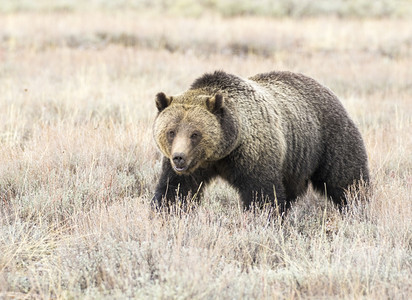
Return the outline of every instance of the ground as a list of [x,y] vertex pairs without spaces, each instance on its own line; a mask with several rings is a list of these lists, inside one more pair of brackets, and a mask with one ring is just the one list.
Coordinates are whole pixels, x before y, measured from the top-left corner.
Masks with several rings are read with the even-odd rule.
[[[320,298],[408,298],[412,293],[412,45],[411,18],[394,17],[358,18],[325,16],[305,18],[260,16],[229,17],[212,14],[197,16],[172,14],[160,15],[133,10],[18,10],[12,7],[0,14],[0,237],[0,298],[125,298]],[[304,73],[332,89],[339,97],[363,135],[369,157],[373,191],[370,201],[365,204],[363,191],[351,194],[349,209],[341,214],[321,197],[311,193],[298,201],[284,221],[267,221],[266,211],[243,212],[235,192],[219,180],[208,187],[203,203],[186,213],[156,214],[150,208],[150,201],[160,169],[160,156],[152,137],[152,123],[157,110],[153,100],[158,91],[175,94],[185,90],[195,78],[216,68],[245,77],[273,70],[287,70]]]

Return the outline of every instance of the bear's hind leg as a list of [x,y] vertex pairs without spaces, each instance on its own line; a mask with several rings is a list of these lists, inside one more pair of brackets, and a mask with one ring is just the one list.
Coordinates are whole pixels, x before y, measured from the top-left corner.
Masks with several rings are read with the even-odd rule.
[[[356,162],[351,164],[347,163],[341,163],[339,168],[337,164],[329,166],[329,169],[317,171],[312,177],[311,180],[314,189],[331,199],[333,203],[337,205],[340,210],[347,204],[347,199],[346,194],[350,187],[361,182],[368,182],[369,176],[366,162],[363,166],[361,162]],[[345,171],[338,171],[343,170]]]
[[312,184],[315,190],[325,196],[325,195],[333,201],[333,203],[337,205],[339,209],[340,209],[347,204],[347,201],[345,195],[345,189],[340,187],[337,187],[327,183],[327,182],[312,180]]

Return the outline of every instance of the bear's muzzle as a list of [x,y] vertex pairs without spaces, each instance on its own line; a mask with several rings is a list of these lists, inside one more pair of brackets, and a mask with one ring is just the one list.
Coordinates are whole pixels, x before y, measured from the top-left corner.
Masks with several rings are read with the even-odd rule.
[[173,167],[177,172],[182,172],[186,170],[187,168],[186,159],[186,155],[183,153],[175,153],[172,155]]

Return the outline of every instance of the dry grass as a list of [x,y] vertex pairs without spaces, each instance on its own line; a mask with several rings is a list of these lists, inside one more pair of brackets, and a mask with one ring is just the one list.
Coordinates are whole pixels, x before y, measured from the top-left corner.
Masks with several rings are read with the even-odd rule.
[[149,1],[145,0],[123,0],[119,1],[101,0],[38,0],[34,1],[28,0],[4,0],[0,6],[0,12],[16,12],[27,11],[50,12],[71,12],[103,10],[112,12],[117,11],[132,10],[136,12],[149,12],[156,15],[165,14],[174,16],[179,15],[197,17],[211,14],[215,14],[226,17],[231,17],[239,15],[253,15],[277,17],[310,17],[328,15],[333,15],[341,17],[410,17],[412,13],[412,0],[319,0],[315,1],[307,0],[292,1],[288,0],[279,0],[275,1],[267,0],[237,0],[180,0],[176,1],[166,0]]
[[[0,298],[180,298],[350,298],[406,299],[412,296],[412,46],[412,21],[391,19],[369,20],[342,20],[330,18],[294,20],[289,19],[243,18],[224,19],[210,16],[197,19],[140,15],[135,12],[97,13],[31,13],[0,14],[0,274]],[[353,193],[348,211],[340,214],[320,197],[311,192],[296,204],[284,222],[267,222],[266,211],[240,212],[236,192],[218,180],[207,191],[203,203],[188,213],[153,214],[149,202],[160,167],[160,156],[152,140],[151,125],[155,114],[154,95],[161,90],[171,94],[185,90],[196,77],[215,68],[245,76],[277,69],[285,69],[305,73],[324,83],[337,93],[359,127],[365,139],[373,180],[373,193],[369,203],[362,202],[364,192]]]

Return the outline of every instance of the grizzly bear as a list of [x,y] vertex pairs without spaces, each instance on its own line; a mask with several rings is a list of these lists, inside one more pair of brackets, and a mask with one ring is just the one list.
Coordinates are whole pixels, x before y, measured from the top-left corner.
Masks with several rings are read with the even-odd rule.
[[340,207],[346,204],[345,191],[352,185],[369,179],[367,156],[360,133],[336,96],[328,89],[309,77],[289,72],[273,72],[257,75],[246,79],[220,71],[206,74],[194,81],[189,90],[179,95],[167,97],[163,92],[156,95],[158,113],[154,123],[154,137],[158,147],[164,155],[161,173],[152,202],[158,207],[198,195],[213,178],[219,176],[231,184],[239,193],[245,209],[255,203],[262,205],[269,202],[283,214],[297,197],[305,193],[310,182],[315,190],[325,194]]

